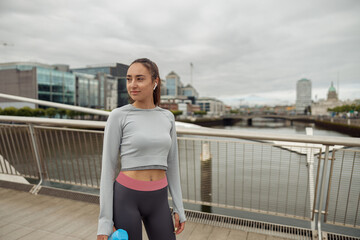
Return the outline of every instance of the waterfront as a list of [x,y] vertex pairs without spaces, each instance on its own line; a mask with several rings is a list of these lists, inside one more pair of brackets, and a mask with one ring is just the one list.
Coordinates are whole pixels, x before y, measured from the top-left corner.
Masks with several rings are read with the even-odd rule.
[[309,127],[313,128],[313,136],[331,136],[346,137],[350,137],[349,135],[330,130],[326,130],[315,126],[315,124],[311,123],[293,122],[293,126],[287,125],[285,121],[281,121],[272,119],[254,119],[253,126],[248,126],[244,123],[239,122],[239,123],[232,126],[216,126],[212,128],[242,130],[260,132],[268,133],[287,134],[301,134],[306,135],[306,128]]

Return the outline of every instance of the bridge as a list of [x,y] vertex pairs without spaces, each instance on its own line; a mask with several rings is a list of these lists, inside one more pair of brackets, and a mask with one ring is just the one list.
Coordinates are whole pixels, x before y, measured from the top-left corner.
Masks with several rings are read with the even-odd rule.
[[241,122],[246,122],[248,126],[252,126],[253,119],[273,119],[278,120],[287,121],[291,123],[294,121],[312,122],[317,118],[312,116],[292,115],[285,115],[265,114],[251,114],[249,115],[225,115],[222,117],[224,121],[225,125],[232,125],[236,122],[243,121]]
[[[359,138],[343,137],[328,137],[305,135],[286,135],[215,129],[194,126],[177,122],[181,184],[183,193],[183,200],[189,222],[187,229],[179,239],[210,239],[215,236],[219,239],[240,239],[242,235],[249,239],[360,239],[360,171],[360,142]],[[106,122],[63,119],[51,119],[9,116],[0,116],[0,175],[1,211],[0,238],[16,234],[13,239],[28,239],[25,235],[44,237],[48,235],[58,239],[92,239],[96,233],[99,185],[101,162],[103,130]],[[78,225],[88,224],[87,232]],[[41,102],[42,105],[51,105],[55,103]],[[44,219],[45,215],[50,217],[48,223]],[[70,108],[74,106],[61,106]]]

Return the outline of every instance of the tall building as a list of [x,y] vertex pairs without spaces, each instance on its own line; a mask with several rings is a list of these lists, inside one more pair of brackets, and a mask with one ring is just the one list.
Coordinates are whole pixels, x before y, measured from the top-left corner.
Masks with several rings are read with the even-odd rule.
[[77,68],[71,69],[72,72],[76,72],[90,74],[94,75],[101,74],[105,75],[106,76],[113,76],[117,81],[117,98],[118,96],[117,102],[117,106],[122,106],[128,104],[128,95],[126,87],[126,76],[129,66],[124,64],[118,63],[114,64],[102,65],[96,65],[88,66],[84,68]]
[[178,75],[173,71],[166,76],[166,83],[167,95],[170,96],[177,97],[183,95],[182,93],[182,89],[183,85],[180,79],[179,75]]
[[[32,62],[14,62],[10,63],[4,63],[0,64],[0,91],[4,93],[36,99],[62,103],[71,105],[75,105],[76,88],[75,75],[69,72],[57,70],[58,69],[64,69],[57,66],[55,66]],[[26,106],[37,108],[38,104],[27,103],[23,102],[10,101],[7,99],[0,99],[0,107],[4,108],[5,107],[12,106],[18,108]]]
[[296,113],[299,114],[308,114],[311,106],[311,81],[303,78],[297,81],[296,90]]

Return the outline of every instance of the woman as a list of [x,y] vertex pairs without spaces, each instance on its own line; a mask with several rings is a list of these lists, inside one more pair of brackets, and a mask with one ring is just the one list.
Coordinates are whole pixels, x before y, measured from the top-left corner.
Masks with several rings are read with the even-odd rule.
[[[184,229],[186,220],[182,200],[178,163],[178,156],[177,139],[174,115],[169,111],[159,107],[160,97],[160,82],[159,71],[156,64],[148,59],[136,59],[130,66],[127,73],[127,90],[132,103],[112,110],[108,118],[104,132],[101,179],[100,184],[100,210],[98,227],[97,240],[107,240],[109,235],[118,228],[127,230],[130,240],[142,240],[142,226],[141,221],[143,221],[149,240],[167,240],[176,239],[175,234],[181,233]],[[175,229],[168,204],[167,187],[173,199],[173,207],[175,223]],[[119,175],[115,176],[117,166],[119,149],[120,150],[121,168]]]

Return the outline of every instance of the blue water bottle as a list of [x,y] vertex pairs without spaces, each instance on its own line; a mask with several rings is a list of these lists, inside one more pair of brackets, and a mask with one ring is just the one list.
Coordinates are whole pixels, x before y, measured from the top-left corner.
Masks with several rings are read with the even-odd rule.
[[118,230],[114,232],[109,236],[108,240],[128,240],[128,235],[126,231],[122,229],[118,229]]

